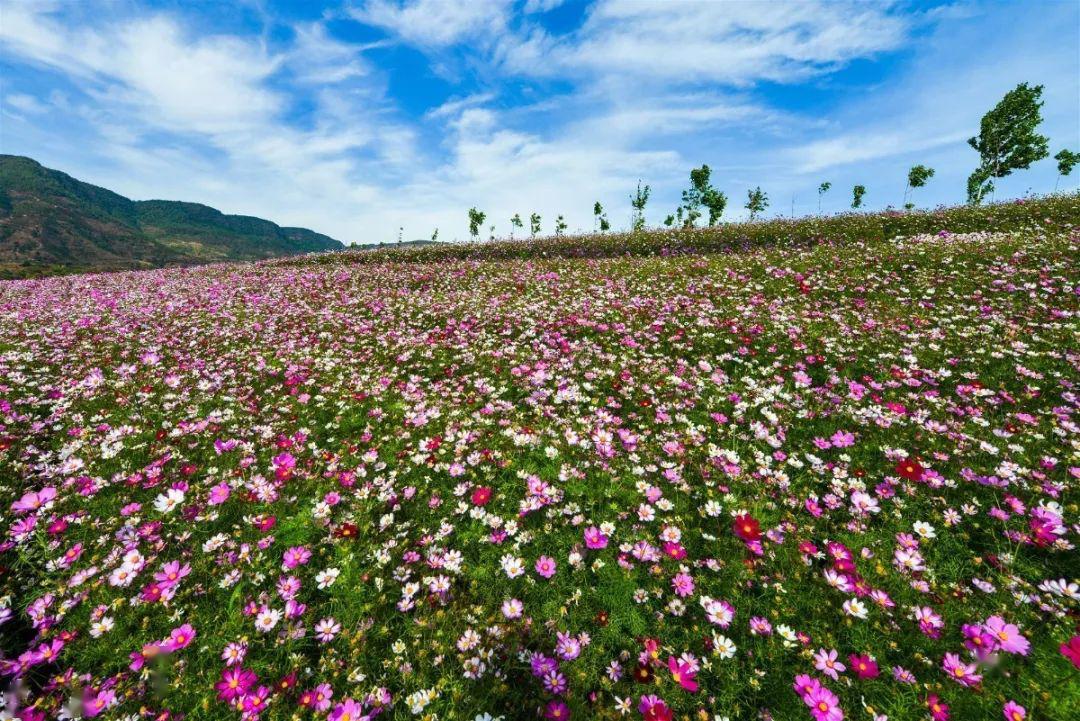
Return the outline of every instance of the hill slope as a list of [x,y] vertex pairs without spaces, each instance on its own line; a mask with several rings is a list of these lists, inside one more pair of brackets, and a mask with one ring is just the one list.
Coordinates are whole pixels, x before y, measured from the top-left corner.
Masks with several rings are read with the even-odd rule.
[[57,273],[146,268],[226,260],[248,260],[343,248],[339,241],[304,228],[282,227],[260,218],[224,214],[214,208],[194,203],[160,200],[134,201],[108,190],[78,180],[23,156],[0,155],[0,277],[20,277]]

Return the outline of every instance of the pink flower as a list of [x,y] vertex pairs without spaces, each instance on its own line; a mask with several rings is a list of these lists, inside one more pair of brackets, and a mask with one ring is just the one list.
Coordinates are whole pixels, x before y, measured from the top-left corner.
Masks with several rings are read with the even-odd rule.
[[551,578],[556,572],[556,563],[554,559],[546,556],[542,556],[536,561],[535,568],[536,572],[541,576],[547,579]]
[[834,680],[838,680],[839,674],[845,671],[846,667],[843,663],[838,661],[838,654],[836,650],[819,649],[814,658],[815,668],[828,676]]
[[296,547],[292,547],[286,550],[283,555],[283,568],[288,571],[297,567],[297,566],[306,564],[312,556],[311,551],[301,545]]
[[57,494],[56,488],[49,486],[37,492],[28,492],[12,504],[11,509],[18,513],[23,513],[35,511],[42,506],[56,498]]
[[977,674],[977,668],[976,664],[964,663],[957,654],[947,653],[943,660],[943,668],[948,675],[955,681],[965,686],[976,686],[981,680],[981,675]]
[[222,482],[210,488],[209,501],[210,505],[219,505],[225,502],[230,497],[230,490],[229,486],[226,482]]
[[222,672],[222,680],[215,685],[219,700],[226,701],[231,701],[244,695],[251,686],[257,682],[257,676],[253,671],[240,667],[229,667]]
[[692,693],[698,691],[698,685],[695,679],[696,673],[688,663],[681,662],[671,655],[668,661],[668,667],[674,680],[683,688]]
[[171,652],[185,648],[189,645],[196,636],[196,630],[189,624],[185,624],[172,630],[169,637],[162,644],[163,648],[169,652]]
[[673,714],[671,710],[664,701],[655,695],[651,694],[640,697],[638,708],[643,717],[643,721],[671,721]]
[[1075,667],[1080,668],[1080,635],[1072,637],[1067,643],[1062,643],[1059,649],[1060,653],[1072,663]]
[[561,721],[570,718],[570,709],[562,700],[551,700],[546,706],[543,718],[555,721]]
[[681,597],[686,597],[692,595],[695,587],[693,579],[689,574],[680,572],[672,580],[672,585],[676,594]]
[[364,710],[362,705],[350,698],[346,698],[340,703],[335,706],[328,717],[328,721],[360,721],[364,716]]
[[1000,648],[1009,653],[1014,653],[1022,655],[1027,655],[1030,643],[1020,632],[1016,625],[1007,623],[1004,619],[998,616],[992,616],[985,621],[984,628],[994,638]]
[[597,527],[593,526],[585,529],[584,534],[584,540],[587,548],[596,550],[605,548],[608,543],[608,537]]
[[1003,706],[1003,714],[1006,721],[1024,721],[1026,718],[1026,709],[1012,700],[1010,700]]
[[819,685],[809,690],[803,698],[804,703],[809,707],[815,721],[840,721],[845,717],[839,705],[839,698],[824,686]]

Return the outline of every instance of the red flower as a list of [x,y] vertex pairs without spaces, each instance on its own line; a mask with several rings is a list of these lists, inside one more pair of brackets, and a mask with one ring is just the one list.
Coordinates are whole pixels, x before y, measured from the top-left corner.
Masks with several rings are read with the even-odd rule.
[[896,467],[896,473],[907,480],[918,481],[923,477],[924,469],[918,461],[912,458],[908,458],[901,461]]
[[491,499],[492,495],[492,491],[491,487],[481,486],[474,489],[471,498],[473,504],[479,506],[485,506]]
[[760,523],[754,518],[746,513],[735,517],[733,524],[733,530],[736,536],[745,541],[757,541],[761,536]]

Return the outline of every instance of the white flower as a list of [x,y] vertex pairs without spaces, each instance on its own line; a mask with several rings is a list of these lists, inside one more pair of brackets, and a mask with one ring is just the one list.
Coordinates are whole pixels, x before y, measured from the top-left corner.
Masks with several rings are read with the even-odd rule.
[[503,556],[501,560],[501,565],[508,578],[516,578],[524,573],[524,560],[508,554]]
[[736,644],[726,636],[718,634],[714,634],[712,638],[713,646],[713,653],[722,659],[728,659],[733,658],[737,650]]
[[185,498],[184,492],[178,489],[171,488],[165,494],[161,494],[156,497],[154,502],[154,506],[156,510],[162,513],[168,513],[172,511],[181,504],[182,504]]
[[109,631],[114,627],[114,620],[110,617],[106,616],[95,622],[91,626],[90,633],[93,638],[98,638]]
[[928,523],[922,521],[918,521],[913,524],[913,528],[916,534],[925,539],[932,539],[936,537],[936,535],[934,527]]
[[317,585],[318,589],[325,589],[331,586],[336,580],[340,574],[340,570],[332,567],[319,572],[316,576]]
[[844,612],[853,617],[860,619],[865,619],[867,616],[867,608],[859,599],[850,599],[844,602],[843,607]]
[[282,612],[276,609],[272,609],[264,606],[259,612],[256,617],[255,624],[257,630],[263,633],[267,633],[274,629],[282,617]]

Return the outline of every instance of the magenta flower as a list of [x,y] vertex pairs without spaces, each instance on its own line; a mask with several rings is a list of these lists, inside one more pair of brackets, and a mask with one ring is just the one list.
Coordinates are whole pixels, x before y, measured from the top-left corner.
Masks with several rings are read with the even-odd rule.
[[547,556],[541,556],[536,562],[535,569],[538,574],[546,579],[551,578],[556,572],[556,564],[555,560]]
[[692,693],[698,691],[698,685],[695,679],[696,673],[689,664],[682,662],[671,656],[668,660],[668,667],[674,680],[683,688]]
[[587,548],[596,550],[605,548],[608,544],[608,537],[597,527],[593,526],[585,529],[584,534],[584,540]]
[[864,654],[849,654],[849,662],[853,671],[855,672],[859,679],[869,679],[876,678],[879,674],[879,668],[875,660],[868,655]]

